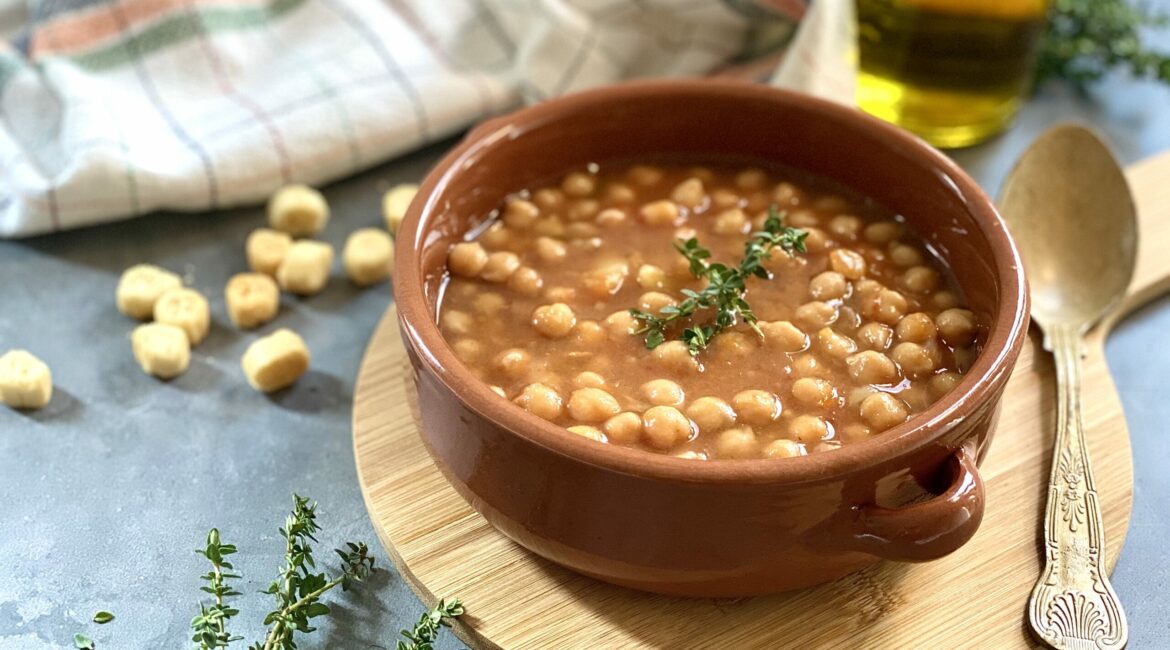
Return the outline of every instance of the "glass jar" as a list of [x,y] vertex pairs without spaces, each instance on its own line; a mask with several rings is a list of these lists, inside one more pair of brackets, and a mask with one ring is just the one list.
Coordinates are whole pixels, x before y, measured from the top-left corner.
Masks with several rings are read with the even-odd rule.
[[936,146],[949,148],[973,145],[1003,130],[1010,123],[1029,89],[1037,44],[1043,32],[1050,0],[857,0],[859,54],[858,103],[863,110],[912,131]]

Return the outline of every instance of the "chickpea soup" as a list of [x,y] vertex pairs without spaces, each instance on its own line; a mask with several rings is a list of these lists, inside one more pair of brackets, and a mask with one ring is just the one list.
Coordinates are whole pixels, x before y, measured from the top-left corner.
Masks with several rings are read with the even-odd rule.
[[824,452],[880,434],[926,408],[953,387],[975,359],[983,330],[943,264],[903,222],[880,206],[826,182],[785,171],[722,164],[699,167],[666,163],[590,167],[567,174],[556,183],[516,193],[448,252],[448,278],[439,309],[439,327],[459,358],[498,394],[534,414],[591,440],[695,459],[776,458]]

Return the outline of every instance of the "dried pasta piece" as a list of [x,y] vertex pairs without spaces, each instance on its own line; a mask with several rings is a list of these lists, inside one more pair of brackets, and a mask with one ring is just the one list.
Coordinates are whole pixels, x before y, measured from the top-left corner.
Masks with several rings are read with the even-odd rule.
[[12,408],[27,409],[40,409],[50,402],[52,394],[52,378],[48,365],[27,351],[15,348],[0,356],[0,401]]
[[151,264],[138,264],[127,269],[123,272],[116,289],[116,306],[122,313],[140,320],[146,320],[152,317],[155,303],[164,292],[182,287],[182,279],[176,274]]
[[283,328],[253,342],[244,353],[241,362],[241,366],[250,385],[258,391],[269,393],[291,385],[305,373],[310,363],[310,353],[303,339],[293,331]]

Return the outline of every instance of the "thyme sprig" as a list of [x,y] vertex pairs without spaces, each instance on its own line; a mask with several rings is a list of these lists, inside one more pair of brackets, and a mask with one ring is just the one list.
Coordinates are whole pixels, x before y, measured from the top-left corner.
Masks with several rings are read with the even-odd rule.
[[692,355],[699,355],[716,335],[733,326],[741,319],[762,338],[763,334],[757,324],[757,318],[744,296],[748,278],[772,279],[773,275],[763,264],[777,247],[790,256],[805,252],[806,231],[782,225],[784,215],[771,205],[761,231],[753,233],[745,243],[743,256],[737,267],[733,267],[717,262],[710,262],[711,252],[700,244],[695,237],[675,242],[674,247],[688,261],[690,273],[697,279],[707,280],[707,284],[700,292],[685,288],[681,293],[686,297],[677,304],[664,307],[656,314],[641,309],[630,309],[629,313],[640,323],[635,335],[644,335],[647,349],[654,349],[666,341],[669,329],[678,322],[696,318],[701,311],[715,309],[714,318],[706,323],[697,323],[683,329],[679,337],[687,346]]
[[215,601],[211,605],[199,604],[199,614],[192,619],[191,626],[194,631],[192,640],[198,643],[200,650],[208,650],[227,647],[230,642],[243,638],[230,635],[226,629],[227,622],[240,612],[226,604],[227,599],[241,594],[226,584],[228,580],[241,578],[238,574],[232,573],[234,566],[224,558],[237,552],[235,545],[221,543],[219,531],[213,527],[208,534],[205,549],[195,551],[206,558],[213,567],[201,577],[207,584],[200,589],[212,595]]
[[444,599],[440,599],[436,606],[422,615],[412,630],[401,630],[401,635],[407,639],[409,643],[401,640],[397,641],[395,650],[433,650],[433,646],[441,627],[450,627],[449,619],[455,618],[464,614],[464,607],[458,598],[448,601]]
[[262,645],[258,642],[252,646],[253,650],[295,650],[294,634],[314,632],[309,619],[329,614],[330,608],[319,600],[324,593],[338,586],[347,591],[354,582],[364,581],[373,569],[374,560],[364,543],[347,543],[347,550],[335,550],[342,561],[342,573],[331,580],[325,572],[315,573],[316,564],[311,543],[318,541],[313,535],[321,529],[316,522],[316,505],[307,498],[294,495],[294,509],[279,532],[286,541],[285,561],[278,577],[265,592],[274,596],[277,606],[264,618],[264,624],[271,626]]
[[1170,83],[1170,53],[1147,48],[1142,40],[1142,30],[1146,28],[1163,28],[1170,24],[1170,16],[1155,11],[1141,3],[1133,3],[1126,0],[1055,0],[1050,13],[1047,30],[1041,43],[1036,66],[1036,77],[1039,82],[1052,78],[1065,79],[1082,91],[1091,83],[1101,78],[1110,70],[1116,68],[1128,69],[1134,76]]

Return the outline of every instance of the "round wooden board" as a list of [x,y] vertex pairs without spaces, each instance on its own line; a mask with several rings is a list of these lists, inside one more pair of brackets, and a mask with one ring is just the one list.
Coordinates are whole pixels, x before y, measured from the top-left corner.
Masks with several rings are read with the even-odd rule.
[[[827,585],[796,592],[741,600],[679,599],[626,590],[580,576],[535,556],[498,533],[456,494],[433,464],[417,434],[408,396],[411,382],[394,310],[390,309],[372,336],[356,383],[353,427],[358,477],[374,526],[401,574],[429,607],[440,597],[459,596],[468,610],[454,631],[473,648],[831,648],[854,647],[927,648],[1015,648],[1035,646],[1025,628],[1025,601],[1041,566],[1040,534],[1055,417],[1053,367],[1034,332],[1007,387],[998,432],[982,468],[988,491],[987,513],[979,531],[965,547],[940,561],[914,565],[885,562]],[[1104,513],[1109,565],[1118,557],[1129,521],[1133,489],[1131,452],[1124,416],[1103,355],[1104,336],[1116,318],[1164,290],[1170,278],[1170,257],[1158,251],[1170,239],[1170,159],[1169,155],[1134,166],[1129,173],[1141,214],[1142,246],[1132,294],[1115,316],[1094,332],[1084,369],[1084,420]]]

